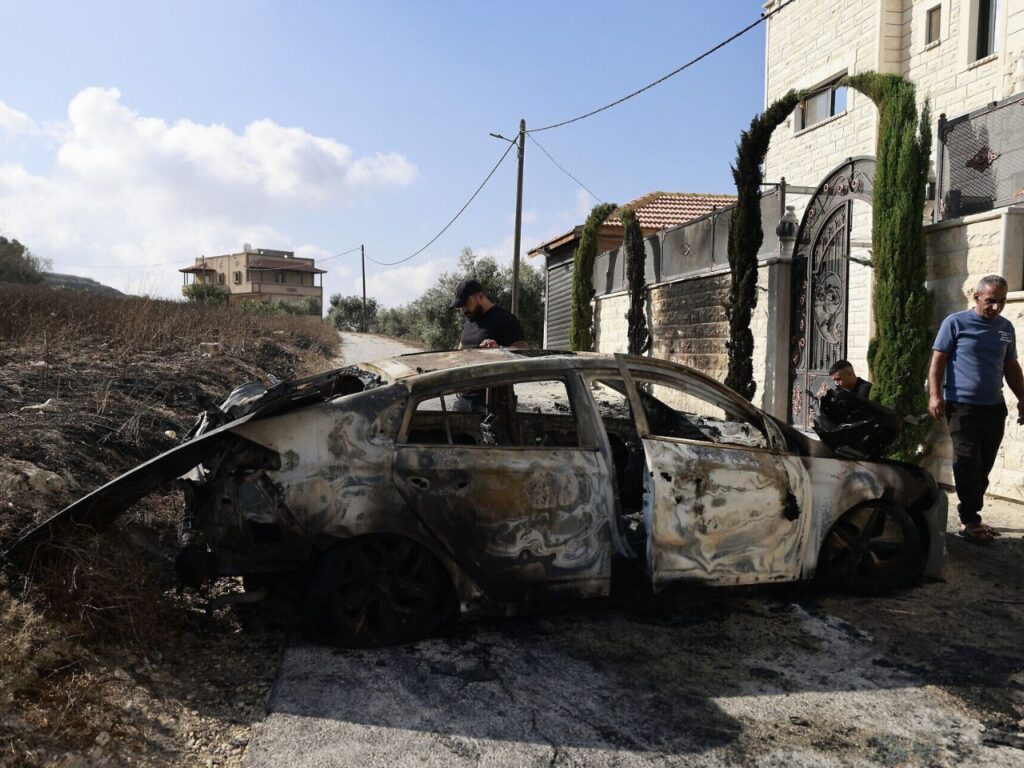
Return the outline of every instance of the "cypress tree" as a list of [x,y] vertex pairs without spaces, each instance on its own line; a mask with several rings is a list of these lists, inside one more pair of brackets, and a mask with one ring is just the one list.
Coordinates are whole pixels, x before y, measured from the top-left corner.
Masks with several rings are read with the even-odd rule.
[[633,209],[627,206],[622,209],[621,217],[624,227],[623,248],[625,252],[629,302],[629,306],[626,316],[627,323],[628,353],[638,355],[645,353],[649,349],[650,339],[646,320],[645,279],[645,254],[642,231],[638,220]]
[[762,168],[772,134],[801,100],[802,94],[791,90],[771,105],[765,112],[754,117],[748,130],[742,132],[737,148],[737,159],[732,171],[737,190],[737,203],[731,218],[728,239],[728,256],[730,267],[730,291],[725,307],[730,336],[727,343],[728,369],[725,384],[747,399],[752,400],[756,390],[753,374],[754,341],[750,326],[752,314],[757,304],[757,256],[763,241],[760,204],[763,175]]
[[[872,304],[875,334],[870,343],[868,354],[873,399],[904,414],[923,414],[927,409],[926,378],[930,355],[930,326],[933,298],[926,288],[927,265],[923,233],[923,213],[931,146],[930,109],[927,100],[918,114],[915,86],[900,75],[867,72],[846,78],[846,84],[871,98],[878,108],[878,132],[872,217],[874,281]],[[906,425],[892,455],[908,461],[916,458],[931,427],[931,422],[915,427]]]
[[573,351],[592,351],[594,346],[592,301],[595,293],[593,285],[593,268],[597,250],[598,228],[617,207],[614,203],[601,203],[593,208],[585,224],[574,255],[574,265],[571,304],[570,345]]

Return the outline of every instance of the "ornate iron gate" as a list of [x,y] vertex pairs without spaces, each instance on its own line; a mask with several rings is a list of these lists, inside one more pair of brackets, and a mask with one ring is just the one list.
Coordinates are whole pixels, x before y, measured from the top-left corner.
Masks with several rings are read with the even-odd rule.
[[808,393],[820,394],[829,384],[828,368],[836,361],[846,357],[847,337],[849,255],[853,200],[871,201],[875,166],[874,158],[859,157],[849,159],[830,173],[809,202],[799,229],[794,254],[793,274],[794,278],[792,320],[790,343],[790,378],[791,384],[790,421],[798,427],[810,428],[815,411],[814,400]]

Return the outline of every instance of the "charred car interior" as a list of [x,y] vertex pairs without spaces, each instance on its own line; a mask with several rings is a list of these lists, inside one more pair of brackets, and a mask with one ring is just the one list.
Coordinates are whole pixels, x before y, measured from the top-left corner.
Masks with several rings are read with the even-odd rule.
[[[219,409],[202,414],[182,444],[94,491],[24,535],[14,548],[38,547],[69,521],[101,527],[145,494],[170,486],[182,490],[184,500],[176,565],[183,585],[198,589],[224,576],[245,576],[247,585],[298,573],[305,588],[303,620],[307,634],[319,641],[358,646],[404,642],[428,634],[457,612],[514,612],[521,606],[556,597],[589,597],[609,594],[613,565],[642,570],[654,591],[682,581],[718,586],[796,581],[818,577],[837,587],[874,594],[904,587],[940,573],[944,557],[945,498],[927,472],[910,465],[867,458],[862,439],[852,453],[796,432],[698,372],[654,358],[507,350],[412,354],[273,385],[247,384],[235,390]],[[465,392],[482,393],[468,411],[458,401]]]

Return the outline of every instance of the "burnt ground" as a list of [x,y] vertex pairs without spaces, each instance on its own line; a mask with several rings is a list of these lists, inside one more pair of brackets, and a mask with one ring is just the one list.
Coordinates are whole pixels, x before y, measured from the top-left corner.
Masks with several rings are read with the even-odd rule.
[[[996,506],[986,518],[1006,532],[992,547],[979,547],[950,536],[946,578],[889,598],[854,598],[809,589],[733,590],[652,597],[629,589],[616,600],[571,606],[540,616],[458,623],[442,637],[407,647],[377,651],[340,651],[309,646],[294,632],[279,658],[289,619],[271,607],[205,611],[206,596],[176,595],[171,568],[176,510],[174,497],[151,497],[133,508],[109,533],[70,536],[55,554],[35,561],[31,583],[10,572],[0,592],[0,765],[363,765],[1019,765],[1024,759],[1024,574],[1024,531],[1018,507]],[[185,431],[197,411],[219,401],[234,384],[272,374],[282,378],[313,364],[284,340],[272,336],[246,357],[201,358],[192,354],[137,355],[131,360],[99,343],[71,349],[0,346],[0,539],[172,444],[165,430]],[[20,411],[20,407],[57,398],[57,411]]]
[[[0,766],[185,765],[238,765],[255,723],[260,722],[276,665],[283,625],[266,616],[252,620],[238,609],[207,610],[209,595],[178,595],[173,572],[178,506],[175,497],[154,495],[134,506],[107,532],[73,531],[62,534],[56,546],[40,549],[33,561],[8,564],[0,578]],[[234,386],[246,381],[288,377],[328,368],[331,361],[308,350],[309,344],[285,331],[244,339],[245,354],[202,357],[192,343],[154,353],[141,344],[130,352],[101,338],[82,338],[66,332],[67,344],[46,344],[46,336],[19,343],[0,343],[0,550],[25,528],[106,481],[173,446],[202,410],[216,406]],[[221,591],[240,590],[240,585],[228,584]],[[43,409],[22,410],[49,402]]]
[[987,519],[1005,530],[1002,541],[984,548],[950,536],[947,577],[887,598],[848,597],[809,587],[699,591],[652,596],[628,586],[613,600],[569,606],[538,616],[456,623],[445,636],[406,647],[373,651],[334,650],[310,645],[294,632],[285,651],[266,721],[258,727],[244,766],[441,766],[884,765],[888,766],[1021,765],[1024,761],[1024,581],[1021,571],[1024,543],[1013,507],[998,504]]

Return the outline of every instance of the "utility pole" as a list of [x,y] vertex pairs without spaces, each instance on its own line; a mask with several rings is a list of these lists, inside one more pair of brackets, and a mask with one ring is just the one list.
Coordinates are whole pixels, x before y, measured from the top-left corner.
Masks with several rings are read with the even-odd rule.
[[512,281],[512,303],[511,310],[513,314],[518,314],[521,231],[524,159],[526,132],[525,119],[521,119],[518,141],[518,165],[514,244],[513,270]]
[[366,304],[366,292],[365,269],[365,252],[364,245],[360,244],[361,260],[362,284],[362,330],[365,334],[368,330]]

